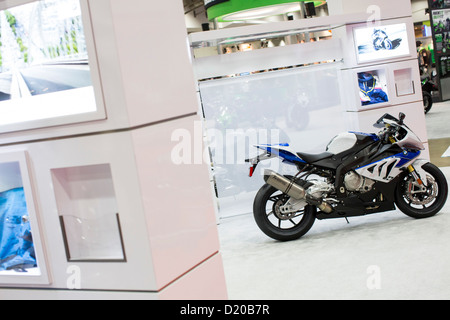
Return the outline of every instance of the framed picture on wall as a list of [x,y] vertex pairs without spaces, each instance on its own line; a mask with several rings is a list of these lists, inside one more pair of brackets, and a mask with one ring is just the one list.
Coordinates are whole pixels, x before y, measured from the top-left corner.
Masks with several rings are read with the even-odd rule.
[[407,26],[406,23],[383,26],[376,26],[356,28],[353,30],[354,34],[354,38],[358,63],[363,63],[372,62],[380,60],[387,60],[410,55],[410,48],[408,38]]
[[28,166],[27,156],[25,152],[10,153],[0,154],[0,284],[14,285],[19,284],[49,284],[49,280],[44,255],[42,238],[40,233],[38,219]]

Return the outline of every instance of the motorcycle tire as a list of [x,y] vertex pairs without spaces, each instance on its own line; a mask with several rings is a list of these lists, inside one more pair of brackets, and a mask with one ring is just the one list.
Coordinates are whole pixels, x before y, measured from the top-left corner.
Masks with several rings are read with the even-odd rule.
[[433,100],[432,96],[429,92],[423,91],[423,95],[424,111],[426,115],[431,109],[433,105]]
[[384,49],[388,50],[392,50],[393,49],[393,45],[391,41],[389,39],[385,39],[383,42],[383,45]]
[[440,169],[431,163],[427,163],[423,167],[427,174],[427,191],[408,195],[408,188],[413,180],[412,176],[410,174],[404,175],[402,180],[398,184],[395,192],[395,196],[397,207],[405,214],[416,219],[428,218],[434,216],[442,209],[446,202],[448,194],[448,185],[445,176]]
[[290,214],[282,214],[278,208],[283,205],[288,201],[290,197],[271,186],[267,184],[260,189],[255,198],[253,207],[254,217],[257,224],[261,231],[271,238],[280,241],[290,241],[299,239],[307,233],[312,227],[315,221],[317,210],[315,206],[308,205],[298,212]]

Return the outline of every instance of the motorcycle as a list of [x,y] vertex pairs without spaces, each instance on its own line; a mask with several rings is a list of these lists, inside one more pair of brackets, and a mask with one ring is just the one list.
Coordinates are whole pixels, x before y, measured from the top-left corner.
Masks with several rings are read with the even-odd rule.
[[427,114],[431,109],[433,105],[433,100],[432,93],[438,91],[439,89],[435,81],[427,75],[423,75],[421,78],[422,84],[422,91],[423,95],[424,107],[425,114]]
[[393,46],[392,42],[389,38],[385,31],[379,29],[375,29],[373,35],[372,34],[373,44],[374,48],[376,51],[384,49],[385,50],[392,50]]
[[290,150],[288,144],[270,145],[256,145],[258,149],[264,151],[258,157],[245,160],[251,164],[249,176],[252,176],[258,164],[262,161],[277,157],[285,163],[296,166],[296,176],[283,176],[271,170],[264,170],[264,179],[266,183],[258,192],[254,200],[253,210],[255,220],[258,226],[267,236],[280,241],[289,241],[298,239],[306,234],[312,227],[316,220],[361,216],[398,209],[408,216],[418,219],[431,217],[437,214],[445,204],[448,193],[448,188],[446,178],[439,168],[425,160],[419,158],[425,147],[418,137],[404,124],[405,114],[400,113],[398,119],[388,113],[378,120],[374,126],[382,129],[378,134],[372,133],[347,132],[337,135],[329,144],[324,153],[318,154],[297,153]]

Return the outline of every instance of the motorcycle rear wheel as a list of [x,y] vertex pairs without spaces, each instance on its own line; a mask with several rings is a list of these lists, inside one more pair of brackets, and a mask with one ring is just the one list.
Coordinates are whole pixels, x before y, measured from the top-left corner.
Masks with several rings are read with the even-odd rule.
[[395,196],[397,207],[405,214],[413,218],[419,219],[431,217],[437,214],[445,204],[448,196],[448,185],[445,176],[440,169],[431,163],[428,163],[422,167],[427,173],[427,189],[425,192],[413,191],[419,187],[414,186],[414,179],[409,174],[404,176],[396,188]]
[[432,96],[429,92],[423,91],[423,95],[424,109],[425,114],[427,114],[431,109],[433,105],[433,100]]
[[267,184],[260,189],[255,198],[253,209],[255,221],[260,229],[268,236],[273,239],[280,241],[290,241],[299,239],[307,233],[312,227],[316,218],[316,207],[308,205],[301,210],[291,214],[282,214],[278,209],[288,201],[290,197],[271,186]]

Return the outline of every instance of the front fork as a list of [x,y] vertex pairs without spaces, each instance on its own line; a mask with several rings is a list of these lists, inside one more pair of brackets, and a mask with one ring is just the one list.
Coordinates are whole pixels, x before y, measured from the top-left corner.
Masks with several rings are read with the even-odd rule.
[[[410,193],[425,192],[427,191],[427,180],[426,173],[422,168],[423,164],[427,163],[426,161],[422,160],[418,160],[413,164],[408,166],[407,170],[414,179],[414,181],[408,188]],[[412,189],[414,184],[414,192]]]
[[[424,160],[416,160],[413,164],[408,166],[407,170],[415,180],[416,183],[422,191],[426,191],[426,183],[427,185],[426,173],[422,168],[422,166],[428,161]],[[388,138],[390,143],[394,144],[397,142],[393,136],[389,136]]]
[[408,168],[407,167],[408,171],[413,177],[418,184],[418,185],[423,186],[424,184],[418,173],[416,171],[412,164]]

